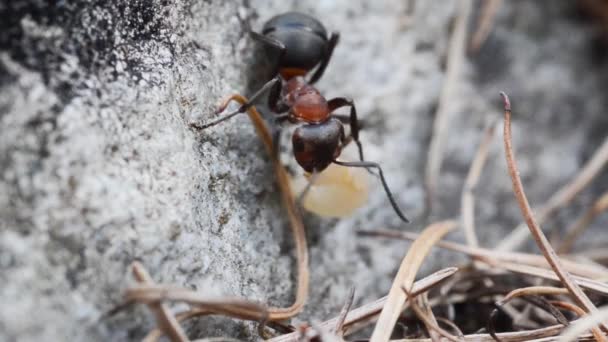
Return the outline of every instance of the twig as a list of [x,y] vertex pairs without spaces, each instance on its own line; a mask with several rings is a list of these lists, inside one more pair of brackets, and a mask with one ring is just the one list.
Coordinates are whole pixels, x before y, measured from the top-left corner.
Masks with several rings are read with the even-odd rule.
[[[503,298],[495,303],[496,308],[499,309],[515,298],[523,297],[531,303],[549,312],[557,321],[559,323],[567,326],[569,323],[563,315],[540,295],[559,295],[568,293],[568,289],[545,286],[533,286],[531,287],[520,288],[510,292]],[[490,321],[495,316],[493,311]]]
[[[425,313],[421,307],[416,303],[416,298],[407,291],[405,287],[402,287],[403,292],[405,293],[410,303],[411,308],[419,319],[424,323],[428,330],[432,340],[435,340],[434,333],[437,333],[451,341],[455,342],[459,342],[458,338],[457,338],[438,326],[436,319],[430,314]],[[425,309],[430,312],[428,305],[424,305]]]
[[[588,186],[608,162],[608,136],[599,148],[595,152],[572,181],[553,194],[546,204],[537,211],[537,221],[540,225],[557,210],[567,204],[578,194]],[[496,249],[500,251],[507,251],[516,249],[524,243],[528,237],[528,230],[526,224],[522,223],[515,228],[510,234],[497,245]]]
[[[281,191],[282,200],[287,211],[296,248],[297,272],[297,283],[295,300],[293,304],[286,308],[268,308],[269,321],[275,321],[288,319],[298,314],[302,309],[308,296],[309,280],[308,251],[305,230],[300,213],[296,206],[287,173],[280,161],[276,159],[273,150],[273,144],[272,137],[267,128],[261,116],[254,106],[249,106],[247,112],[249,117],[272,159],[278,184]],[[249,101],[240,94],[235,94],[228,97],[220,107],[220,111],[226,108],[229,102],[233,100],[243,105]]]
[[452,110],[451,99],[458,83],[464,58],[467,36],[467,28],[472,6],[472,0],[459,0],[456,20],[450,40],[445,79],[443,83],[433,125],[433,128],[425,174],[426,198],[426,210],[427,214],[431,214],[434,195],[437,187],[439,175],[443,158],[443,152],[448,130],[448,124],[450,120],[450,110]]
[[593,205],[593,206],[584,213],[567,231],[566,235],[563,239],[560,246],[558,248],[558,253],[564,254],[569,252],[577,239],[598,215],[608,210],[608,192],[605,192]]
[[389,292],[387,301],[383,308],[370,340],[372,342],[381,342],[389,340],[395,324],[402,310],[407,297],[401,288],[410,289],[412,285],[418,269],[435,243],[457,225],[454,221],[442,221],[429,226],[423,231],[418,239],[413,242],[402,262]]
[[[521,264],[527,266],[541,267],[550,269],[550,266],[544,257],[539,255],[533,254],[514,252],[498,252],[479,247],[473,247],[453,242],[441,240],[435,246],[466,254],[475,259],[496,265],[500,263],[506,263]],[[568,260],[563,260],[564,267],[570,272],[577,275],[594,279],[604,279],[608,277],[608,273],[603,266],[596,266],[590,265]],[[357,230],[357,234],[368,236],[376,236],[401,239],[414,240],[418,238],[420,234],[405,232],[400,232],[392,230]]]
[[567,271],[563,268],[562,263],[539,226],[535,219],[529,204],[519,175],[512,146],[511,127],[511,105],[508,96],[504,93],[500,93],[504,101],[505,116],[504,121],[504,137],[505,151],[509,173],[512,180],[514,193],[525,220],[538,246],[556,274],[578,304],[582,306],[589,314],[597,311],[597,309]]
[[480,18],[476,29],[472,36],[469,48],[469,52],[470,51],[474,53],[478,52],[481,47],[487,39],[490,33],[493,26],[495,17],[499,7],[502,3],[502,0],[481,0],[485,3],[482,8]]
[[[345,334],[351,333],[355,331],[354,327],[359,324],[373,320],[383,308],[387,300],[388,295],[371,303],[366,304],[358,308],[351,310],[347,315],[344,324]],[[415,282],[412,287],[411,294],[416,295],[425,292],[441,283],[455,274],[459,270],[453,266],[436,272]],[[289,334],[284,335],[273,338],[268,342],[294,342],[298,340],[299,332],[294,332]],[[335,317],[322,323],[324,327],[334,327],[337,323],[339,317]],[[316,334],[311,337],[316,337]]]
[[[502,342],[531,342],[535,341],[540,342],[556,341],[556,339],[552,337],[560,333],[565,329],[563,325],[554,325],[552,326],[538,329],[513,332],[498,333],[496,334]],[[463,339],[467,342],[494,342],[495,340],[488,334],[472,334],[470,335],[465,335]],[[397,339],[395,340],[391,340],[391,342],[430,342],[430,339]],[[591,337],[591,335],[580,335],[581,341]]]
[[[559,340],[561,342],[577,341],[577,338],[585,332],[599,325],[601,326],[604,322],[608,321],[608,307],[605,306],[593,313],[580,319],[575,323],[571,324],[569,328],[563,331]],[[605,339],[605,337],[602,333],[602,339]]]
[[[482,257],[479,260],[486,263],[491,266],[496,268],[500,268],[517,273],[541,278],[554,281],[560,281],[560,279],[553,270],[549,270],[532,266],[515,263],[503,262]],[[581,286],[588,290],[604,295],[608,295],[608,285],[602,282],[592,280],[584,277],[572,276],[573,279]]]
[[440,317],[436,317],[436,319],[438,322],[442,322],[443,324],[447,325],[451,328],[456,332],[459,339],[460,340],[464,340],[464,335],[463,333],[457,325],[453,322],[446,318]]
[[343,329],[345,320],[349,312],[354,300],[355,291],[355,287],[351,287],[350,291],[345,304],[344,305],[338,317],[338,320],[335,326],[334,331],[338,336],[343,336]]
[[469,246],[478,247],[478,239],[475,231],[474,214],[475,203],[474,200],[474,190],[477,185],[483,168],[487,159],[489,146],[494,136],[496,125],[494,121],[485,129],[483,137],[469,170],[463,189],[461,197],[461,218],[466,240]]
[[[585,311],[583,310],[579,307],[573,304],[567,302],[561,301],[550,301],[551,304],[555,306],[575,313],[580,317],[585,316]],[[594,327],[592,329],[591,328],[593,336],[597,339],[596,340],[600,341],[602,338],[603,333],[601,331],[598,327]]]
[[[174,342],[185,342],[189,340],[185,333],[182,329],[177,320],[165,303],[158,302],[151,302],[147,305],[156,317],[157,324],[164,333]],[[154,283],[151,277],[145,269],[142,264],[138,262],[134,262],[131,266],[133,274],[139,283],[151,286],[155,284]]]
[[133,300],[144,303],[154,303],[167,300],[174,301],[182,301],[194,306],[208,310],[209,312],[247,320],[260,321],[266,320],[268,316],[268,311],[264,305],[237,298],[210,298],[199,292],[190,289],[166,286],[152,285],[140,285],[127,290],[125,295],[128,300]]

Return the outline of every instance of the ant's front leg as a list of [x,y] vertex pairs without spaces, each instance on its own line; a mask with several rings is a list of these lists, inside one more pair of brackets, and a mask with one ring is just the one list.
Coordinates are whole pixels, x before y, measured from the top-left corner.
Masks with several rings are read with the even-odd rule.
[[[278,87],[280,92],[281,84],[281,80],[278,76],[268,82],[253,95],[248,101],[244,103],[236,110],[216,120],[203,124],[190,123],[190,127],[198,130],[202,130],[218,124],[231,118],[239,114],[246,112],[248,108],[252,106],[255,101],[267,91],[270,89],[271,91]],[[228,105],[230,101],[241,95],[236,94],[228,97],[220,106],[214,113],[217,114],[223,112]]]
[[362,145],[359,139],[359,129],[360,131],[359,122],[357,116],[356,108],[353,101],[347,98],[339,97],[340,98],[335,98],[328,101],[328,105],[331,113],[332,112],[341,107],[350,106],[350,115],[346,117],[339,115],[333,115],[338,119],[344,123],[349,124],[351,132],[350,135],[355,142],[357,146],[359,154],[360,160],[364,162],[364,157]]

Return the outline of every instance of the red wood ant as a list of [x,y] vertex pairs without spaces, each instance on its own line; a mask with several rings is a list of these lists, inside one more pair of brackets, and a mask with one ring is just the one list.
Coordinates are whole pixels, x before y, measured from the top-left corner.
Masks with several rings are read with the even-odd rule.
[[[302,168],[313,175],[320,173],[332,163],[347,167],[357,167],[377,169],[386,194],[394,210],[403,221],[409,222],[396,203],[384,177],[380,164],[364,160],[362,145],[359,139],[359,124],[355,105],[351,99],[340,97],[328,100],[313,86],[323,74],[339,39],[339,34],[334,32],[328,37],[327,31],[319,21],[308,15],[296,12],[289,12],[274,17],[266,22],[261,34],[250,30],[251,37],[263,44],[267,52],[277,51],[279,55],[274,72],[274,77],[263,86],[244,104],[234,111],[216,120],[202,125],[192,124],[192,127],[200,130],[213,126],[244,112],[259,98],[265,93],[269,92],[268,101],[269,108],[276,114],[275,121],[279,123],[286,121],[299,124],[292,136],[292,142],[295,159]],[[358,149],[360,162],[347,162],[337,160],[342,150],[350,141],[354,141]],[[342,107],[350,107],[350,116],[333,114],[335,110]],[[350,124],[350,137],[345,136],[343,124]],[[275,134],[274,143],[275,153],[278,153],[278,140],[279,134]],[[300,200],[314,181],[314,177],[300,196]],[[309,80],[304,77],[316,67]]]

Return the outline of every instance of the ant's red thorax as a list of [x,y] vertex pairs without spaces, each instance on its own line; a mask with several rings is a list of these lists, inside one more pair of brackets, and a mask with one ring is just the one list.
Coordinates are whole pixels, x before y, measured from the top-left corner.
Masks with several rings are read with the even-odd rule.
[[293,119],[310,123],[320,123],[326,121],[330,116],[330,110],[326,99],[322,96],[318,90],[311,85],[307,83],[303,77],[295,77],[288,80],[285,85],[284,99],[286,103],[290,108],[290,115]]

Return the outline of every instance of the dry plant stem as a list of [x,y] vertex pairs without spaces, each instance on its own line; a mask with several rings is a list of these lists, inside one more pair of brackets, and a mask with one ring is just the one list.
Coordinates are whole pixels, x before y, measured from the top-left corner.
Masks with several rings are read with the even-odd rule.
[[[485,258],[479,260],[495,268],[499,268],[520,274],[543,278],[544,279],[556,281],[560,282],[560,278],[556,275],[554,271],[515,263],[503,262],[497,262],[493,260]],[[588,290],[589,290],[608,297],[608,284],[582,277],[572,276],[577,283]]]
[[412,309],[417,317],[423,322],[431,336],[431,339],[434,341],[439,339],[437,334],[442,336],[453,342],[459,342],[458,338],[457,338],[438,326],[437,322],[428,304],[428,300],[426,301],[422,300],[422,305],[416,304],[416,298],[411,295],[403,286],[402,290],[406,295]]
[[437,187],[439,175],[443,158],[443,153],[444,147],[448,133],[448,126],[450,119],[450,112],[453,108],[451,99],[457,86],[465,54],[467,35],[467,29],[472,7],[472,0],[458,0],[456,20],[450,41],[446,72],[439,99],[438,106],[435,116],[425,175],[426,197],[426,212],[431,214],[434,195]]
[[[353,327],[359,324],[371,321],[376,318],[378,314],[382,309],[386,302],[388,297],[386,296],[375,301],[364,305],[358,308],[351,310],[347,315],[344,324],[344,329],[346,334],[351,333],[355,330]],[[459,270],[453,266],[436,272],[420,280],[416,281],[412,287],[411,293],[415,296],[427,291],[438,285],[455,274]],[[293,342],[298,341],[299,331],[284,335],[268,340],[272,342]],[[335,317],[322,323],[324,327],[332,327],[336,326],[339,317]],[[315,335],[311,337],[317,337]]]
[[[268,308],[269,321],[285,320],[297,315],[302,309],[307,298],[309,285],[308,251],[305,230],[300,213],[296,206],[286,170],[280,162],[274,158],[272,137],[267,128],[261,116],[254,106],[249,106],[247,112],[258,134],[265,146],[272,159],[278,184],[281,191],[282,200],[287,211],[296,247],[297,273],[297,286],[295,300],[293,304],[286,308]],[[242,105],[248,102],[246,98],[239,94],[235,94],[230,96],[225,100],[220,108],[224,109],[232,99]]]
[[[553,194],[546,204],[537,211],[537,219],[540,225],[558,209],[569,203],[573,198],[590,184],[608,162],[608,136],[599,148],[595,152],[572,181]],[[496,249],[502,251],[507,251],[519,248],[528,238],[527,225],[521,224],[516,228],[504,239],[497,245]]]
[[[194,308],[185,312],[179,313],[175,315],[178,322],[181,322],[189,319],[195,317],[203,316],[208,315],[213,313],[207,309],[199,308]],[[155,342],[159,340],[163,335],[163,331],[157,327],[149,332],[147,336],[141,342]]]
[[466,240],[469,246],[477,247],[479,245],[477,236],[475,232],[474,217],[474,210],[475,206],[474,197],[474,190],[477,185],[483,168],[487,159],[489,147],[494,135],[496,125],[493,121],[485,130],[483,137],[468,173],[463,189],[461,197],[461,218]]
[[[504,93],[500,93],[504,101],[505,114],[504,123],[504,137],[505,151],[509,173],[512,180],[514,193],[525,220],[536,243],[564,286],[568,289],[575,300],[586,312],[591,313],[596,312],[597,309],[567,271],[565,271],[559,258],[555,252],[533,216],[532,211],[524,191],[523,185],[520,178],[515,159],[512,145],[511,128],[511,105],[508,96]],[[601,341],[608,341],[604,339]]]
[[[580,317],[584,316],[586,312],[579,307],[573,304],[567,302],[559,301],[550,301],[550,303],[556,307],[564,309],[575,313]],[[597,341],[601,341],[603,333],[601,331],[598,327],[593,327],[591,330],[593,335]]]
[[530,286],[532,287],[527,287],[516,289],[508,293],[504,298],[500,300],[497,304],[502,304],[515,298],[523,296],[542,295],[561,295],[569,293],[567,289],[548,286]]
[[[157,324],[162,331],[174,342],[184,342],[189,340],[179,324],[178,321],[171,312],[167,305],[160,302],[155,302],[147,304],[156,317]],[[131,266],[133,274],[138,282],[142,284],[155,285],[151,277],[145,269],[142,264],[138,262],[134,262]]]
[[460,340],[464,340],[464,335],[458,326],[453,322],[445,318],[440,317],[436,317],[436,320],[443,323],[447,325],[451,328],[456,332],[459,339]]
[[[604,322],[608,321],[608,306],[604,306],[595,312],[582,318],[575,322],[570,325],[567,329],[563,331],[558,341],[560,342],[577,341],[580,335],[589,330],[599,325],[601,326]],[[605,337],[602,333],[602,338],[605,339]]]
[[472,36],[470,44],[470,52],[477,53],[486,40],[490,33],[492,29],[494,22],[495,17],[499,7],[502,3],[502,0],[482,0],[484,4],[481,10],[480,18],[476,29]]
[[346,318],[354,301],[355,289],[354,287],[351,287],[347,300],[340,313],[338,317],[338,320],[333,331],[334,331],[336,335],[341,336],[343,336],[343,329],[345,321]]
[[[442,334],[441,329],[438,325],[436,318],[429,304],[428,297],[428,293],[424,293],[419,296],[413,297],[410,293],[406,292],[408,303],[411,305],[409,305],[414,312],[418,318],[422,320],[433,342],[434,341],[440,341]],[[418,316],[417,311],[422,315]],[[444,332],[448,335],[450,333]]]
[[[549,327],[532,330],[527,330],[514,332],[498,333],[496,334],[499,339],[504,342],[554,342],[559,339],[555,336],[564,330],[564,325],[555,325]],[[470,335],[465,335],[463,340],[466,342],[496,342],[489,334],[472,334]],[[431,342],[431,339],[394,339],[390,342]],[[594,341],[592,335],[588,334],[581,334],[579,337],[579,341]]]
[[[505,263],[519,264],[526,266],[540,267],[550,269],[550,266],[544,257],[539,255],[533,254],[513,252],[498,252],[479,247],[471,247],[461,244],[448,241],[439,241],[435,246],[466,254],[477,260],[494,265]],[[594,279],[603,279],[608,277],[608,273],[604,267],[585,264],[568,260],[563,260],[564,266],[568,271],[583,277]],[[399,232],[392,230],[358,230],[357,234],[369,236],[377,236],[401,239],[414,240],[418,238],[420,234],[405,232]]]
[[593,221],[596,217],[607,210],[608,210],[608,192],[605,192],[593,205],[593,206],[584,213],[567,231],[566,236],[562,239],[562,243],[558,248],[558,253],[563,254],[570,252],[575,242],[578,238]]
[[455,221],[442,221],[431,225],[424,229],[419,238],[413,242],[402,262],[388,295],[387,301],[383,308],[370,340],[372,342],[381,342],[389,340],[395,324],[402,310],[407,297],[403,291],[402,287],[411,292],[411,287],[417,272],[422,263],[435,243],[456,226]]
[[198,292],[190,289],[153,285],[141,285],[128,289],[126,292],[127,299],[145,303],[153,303],[167,300],[174,301],[182,301],[194,306],[203,308],[213,313],[242,319],[258,321],[263,321],[268,318],[268,314],[267,310],[263,305],[237,298],[209,298]]

